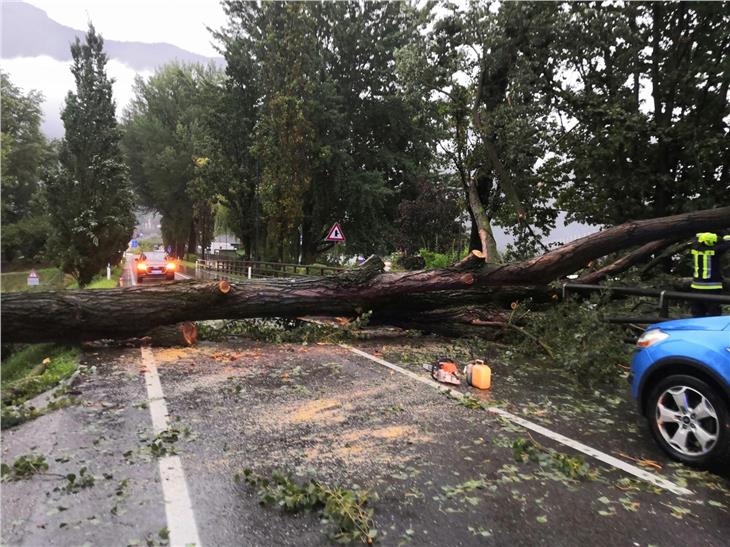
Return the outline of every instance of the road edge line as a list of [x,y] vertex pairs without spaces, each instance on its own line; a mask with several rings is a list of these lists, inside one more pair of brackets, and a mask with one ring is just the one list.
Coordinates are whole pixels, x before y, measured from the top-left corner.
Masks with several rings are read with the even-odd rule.
[[[671,492],[679,496],[686,496],[694,494],[691,490],[680,486],[668,480],[579,442],[497,407],[489,407],[485,410],[491,413],[500,416],[536,433],[542,435],[613,467],[621,470],[637,478]],[[338,344],[343,348],[411,378],[457,398],[464,398],[464,393],[437,383],[429,378],[424,377],[406,369],[346,344]]]
[[[184,547],[190,545],[202,547],[199,536],[180,456],[174,455],[158,458],[159,470],[168,531],[170,538],[170,547]],[[140,347],[149,407],[154,433],[156,435],[169,428],[169,424],[167,408],[155,360],[150,348]]]

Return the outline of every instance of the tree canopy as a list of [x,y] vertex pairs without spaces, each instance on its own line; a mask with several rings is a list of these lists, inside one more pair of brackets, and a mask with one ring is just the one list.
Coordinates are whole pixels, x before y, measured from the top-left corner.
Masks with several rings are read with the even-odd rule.
[[[255,2],[223,0],[228,24],[212,33],[226,61],[226,69],[173,63],[136,83],[134,100],[124,114],[122,146],[138,207],[161,213],[163,238],[179,255],[208,248],[216,229],[234,232],[248,258],[310,263],[337,258],[323,238],[336,221],[347,235],[346,254],[462,250],[465,242],[491,262],[535,256],[560,218],[601,225],[692,211],[730,202],[728,160],[730,18],[727,3],[637,3],[448,2]],[[67,134],[60,148],[60,168],[48,180],[48,207],[54,226],[53,247],[62,254],[65,269],[85,278],[96,265],[81,258],[103,247],[103,263],[117,256],[131,226],[127,173],[119,155],[120,130],[116,124],[101,39],[91,27],[85,42],[72,45],[77,90],[68,97],[63,116]],[[39,130],[38,94],[23,95],[3,77],[3,229],[34,216],[40,164],[54,165]],[[507,256],[494,237],[496,226],[512,236]]]
[[71,70],[75,80],[76,91],[68,93],[62,115],[66,134],[61,144],[58,169],[47,180],[46,200],[52,228],[50,244],[63,270],[76,278],[80,286],[84,286],[108,263],[117,264],[127,246],[135,224],[132,199],[126,167],[119,144],[121,136],[115,116],[115,106],[112,96],[112,83],[106,73],[107,57],[103,49],[103,40],[91,24],[83,42],[77,38],[71,46],[73,61]]
[[1,91],[2,97],[0,163],[2,167],[2,209],[0,215],[2,226],[2,261],[10,261],[21,256],[32,260],[42,253],[48,236],[48,225],[43,212],[43,202],[41,192],[45,168],[53,154],[52,148],[40,131],[42,95],[36,91],[23,92],[13,84],[5,73],[0,71]]

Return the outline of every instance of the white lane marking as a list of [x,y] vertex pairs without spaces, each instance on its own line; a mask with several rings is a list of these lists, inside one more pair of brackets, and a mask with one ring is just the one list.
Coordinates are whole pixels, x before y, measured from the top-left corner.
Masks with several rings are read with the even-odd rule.
[[176,272],[175,275],[180,277],[181,279],[186,280],[192,279],[192,277],[182,273]]
[[[163,457],[159,459],[159,468],[167,523],[170,536],[170,547],[184,547],[190,545],[201,546],[190,498],[181,461],[178,455]],[[142,346],[141,352],[148,397],[148,403],[153,426],[153,430],[156,435],[167,429],[169,425],[167,409],[155,361],[151,349]]]
[[[640,479],[680,496],[692,495],[692,491],[647,471],[618,459],[605,453],[536,424],[497,407],[488,407],[486,411],[503,417],[528,429],[567,446],[623,471]],[[429,378],[417,374],[346,344],[340,344],[340,346],[352,352],[441,391],[448,392],[452,397],[463,398],[464,394],[456,390],[442,385]]]
[[133,270],[132,266],[133,262],[133,259],[130,260],[130,255],[131,254],[127,253],[126,258],[130,280],[131,286],[135,286],[137,285],[136,274]]

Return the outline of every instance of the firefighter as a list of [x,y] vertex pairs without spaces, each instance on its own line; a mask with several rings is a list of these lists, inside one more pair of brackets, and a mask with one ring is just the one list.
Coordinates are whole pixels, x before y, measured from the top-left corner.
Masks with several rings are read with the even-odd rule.
[[[723,279],[721,271],[721,260],[724,253],[730,249],[730,235],[720,236],[715,233],[706,232],[697,234],[697,238],[691,250],[693,261],[693,278],[691,286],[692,290],[702,294],[711,295],[719,295],[723,289]],[[717,316],[722,314],[720,304],[711,302],[693,301],[691,305],[691,312],[694,317]]]

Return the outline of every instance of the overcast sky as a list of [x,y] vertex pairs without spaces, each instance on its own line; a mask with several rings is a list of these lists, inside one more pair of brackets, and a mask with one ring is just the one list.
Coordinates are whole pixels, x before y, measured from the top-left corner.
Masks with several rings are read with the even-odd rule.
[[50,18],[66,26],[84,30],[90,19],[105,39],[148,42],[166,42],[196,53],[208,56],[218,55],[211,44],[211,37],[205,26],[217,29],[225,24],[225,16],[219,0],[25,0],[26,2],[46,11]]
[[[165,42],[195,53],[208,56],[219,56],[211,44],[211,37],[205,26],[217,29],[225,25],[226,19],[219,0],[23,0],[28,3],[46,12],[50,18],[63,25],[76,29],[85,30],[90,19],[98,31],[106,40],[137,41],[151,43]],[[69,62],[58,61],[47,56],[2,59],[2,68],[9,73],[12,81],[24,91],[33,89],[40,90],[45,96],[42,130],[49,136],[55,138],[63,136],[63,128],[59,114],[64,105],[64,98],[74,85]],[[152,75],[151,71],[138,72],[116,59],[110,59],[107,68],[108,75],[114,79],[114,96],[119,116],[132,97],[132,85],[136,74],[146,78]],[[0,0],[5,4],[14,0]]]

